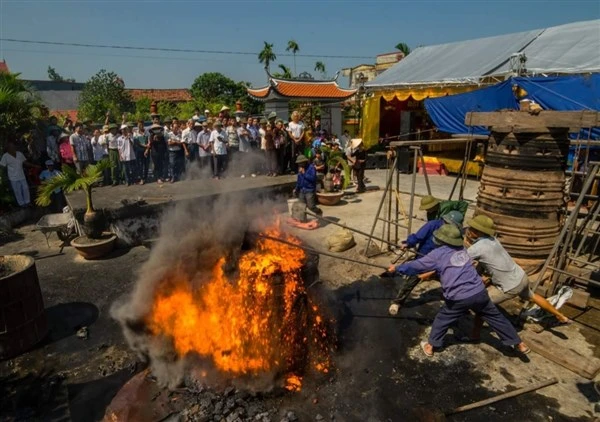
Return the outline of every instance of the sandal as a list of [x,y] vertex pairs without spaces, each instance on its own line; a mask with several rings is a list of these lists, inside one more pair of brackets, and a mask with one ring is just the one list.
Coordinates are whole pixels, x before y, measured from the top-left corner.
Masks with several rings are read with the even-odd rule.
[[[420,341],[420,346],[424,354],[428,357],[433,357],[434,354],[433,351],[429,351],[427,348],[428,345],[429,347],[429,343],[426,341],[422,341],[421,343]],[[432,348],[433,350],[433,347]]]

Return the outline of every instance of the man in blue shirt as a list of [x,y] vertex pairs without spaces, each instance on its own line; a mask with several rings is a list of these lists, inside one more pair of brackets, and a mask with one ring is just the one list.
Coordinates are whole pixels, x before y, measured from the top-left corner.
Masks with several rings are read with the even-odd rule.
[[435,231],[447,223],[452,224],[462,230],[462,223],[464,218],[463,214],[458,211],[451,211],[440,218],[429,221],[424,225],[415,233],[409,235],[407,239],[402,244],[402,249],[417,247],[417,253],[422,256],[427,254],[437,247],[434,241],[433,235]]
[[316,192],[317,174],[315,166],[310,162],[306,156],[299,154],[295,162],[298,167],[297,184],[295,189],[295,193],[298,197],[300,201],[306,204],[308,209],[315,213],[321,215],[323,211],[316,206]]
[[434,348],[442,347],[444,337],[448,329],[461,317],[467,314],[471,310],[484,319],[499,336],[503,344],[514,347],[519,352],[527,354],[530,350],[527,345],[521,341],[515,329],[490,300],[484,284],[473,265],[470,257],[463,245],[463,238],[459,229],[451,224],[445,224],[434,232],[435,243],[439,246],[424,257],[396,266],[391,266],[388,271],[408,275],[415,275],[425,272],[435,270],[439,275],[444,299],[444,303],[435,318],[428,341],[421,342],[421,347],[424,353],[429,357],[433,356]]

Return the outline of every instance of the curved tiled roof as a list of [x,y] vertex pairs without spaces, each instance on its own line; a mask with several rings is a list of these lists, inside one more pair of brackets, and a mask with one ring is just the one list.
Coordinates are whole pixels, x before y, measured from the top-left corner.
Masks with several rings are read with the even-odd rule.
[[271,85],[264,87],[255,89],[249,88],[247,90],[249,95],[258,99],[265,99],[273,92],[279,96],[291,98],[339,99],[345,99],[350,97],[356,93],[356,89],[348,89],[340,88],[335,80],[320,81],[310,80],[300,80],[280,79],[271,77],[269,81]]

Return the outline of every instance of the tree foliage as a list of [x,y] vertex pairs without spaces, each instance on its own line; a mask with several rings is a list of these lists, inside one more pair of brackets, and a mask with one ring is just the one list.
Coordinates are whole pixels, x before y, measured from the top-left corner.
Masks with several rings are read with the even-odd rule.
[[293,40],[289,40],[287,46],[286,51],[291,52],[292,52],[294,60],[294,74],[297,74],[296,67],[296,55],[298,51],[300,51],[299,45],[296,41],[292,39]]
[[10,139],[15,140],[18,134],[30,131],[37,126],[37,120],[40,116],[42,106],[41,102],[31,87],[24,81],[20,79],[20,74],[6,73],[0,73],[0,147],[3,152],[5,142]]
[[102,69],[88,81],[85,84],[80,96],[80,103],[78,112],[78,116],[81,120],[86,119],[90,119],[94,121],[103,121],[107,111],[110,111],[112,116],[121,116],[123,112],[134,112],[134,103],[130,95],[125,89],[124,82],[116,73],[107,71]]
[[47,71],[48,77],[51,81],[64,82],[76,82],[75,79],[62,77],[53,67],[49,66],[48,67]]
[[264,46],[258,56],[259,62],[264,64],[267,69],[270,67],[270,63],[276,60],[276,55],[273,50],[274,44],[265,42],[264,40]]
[[278,67],[281,71],[282,72],[277,72],[273,73],[273,76],[279,78],[292,79],[293,77],[290,68],[282,64],[279,64]]
[[322,61],[318,61],[315,63],[314,70],[320,72],[324,77],[326,73],[326,68],[324,63]]
[[224,105],[232,108],[238,100],[242,102],[243,110],[251,114],[259,114],[262,110],[263,104],[250,98],[247,93],[247,89],[250,85],[246,82],[236,82],[222,74],[217,72],[208,72],[200,75],[196,78],[191,87],[191,92],[196,106],[201,109],[209,108],[212,112],[211,105],[219,105],[219,109]]
[[405,43],[401,42],[395,46],[395,48],[403,53],[405,57],[409,55],[411,51],[410,47]]

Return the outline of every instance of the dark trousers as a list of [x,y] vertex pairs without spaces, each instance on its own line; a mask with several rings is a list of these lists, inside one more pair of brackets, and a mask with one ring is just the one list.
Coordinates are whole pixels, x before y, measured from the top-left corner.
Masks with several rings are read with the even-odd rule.
[[109,149],[109,159],[111,164],[111,168],[110,170],[111,174],[111,178],[112,184],[119,184],[123,177],[121,163],[119,157],[119,153],[117,149]]
[[227,152],[225,170],[229,170],[232,176],[238,176],[243,173],[241,173],[235,169],[240,169],[239,163],[240,157],[239,146],[229,146]]
[[362,192],[366,191],[366,187],[364,181],[364,174],[365,170],[364,168],[364,164],[361,164],[357,169],[356,164],[354,168],[356,174],[357,182],[357,192]]
[[221,154],[223,155],[216,155],[213,157],[214,159],[213,174],[214,177],[221,177],[226,170],[227,166],[227,160],[228,156],[225,154]]
[[180,179],[181,174],[183,171],[185,164],[185,154],[183,149],[176,151],[168,151],[169,163],[169,176],[172,180],[176,181]]
[[135,150],[137,166],[138,175],[142,180],[146,181],[148,176],[149,165],[149,161],[150,157],[144,155],[146,149],[139,149],[139,148]]
[[290,141],[283,149],[282,169],[282,173],[285,173],[289,170],[287,169],[292,170],[292,146]]
[[322,212],[316,205],[316,194],[313,190],[313,192],[304,191],[300,191],[298,194],[298,198],[300,202],[306,204],[307,208],[313,212],[318,214],[322,214]]
[[192,144],[188,144],[187,146],[189,155],[186,158],[189,167],[193,165],[196,163],[198,156],[198,145],[194,143]]
[[136,173],[136,160],[132,160],[128,161],[124,161],[122,163],[121,161],[124,172],[124,176],[125,182],[129,185],[135,183],[135,182],[137,178]]
[[296,173],[298,172],[298,167],[296,163],[296,159],[298,155],[302,154],[302,143],[298,144],[294,143],[296,142],[291,141],[291,157],[290,166],[293,172]]
[[214,172],[214,163],[212,157],[213,156],[200,156],[198,162],[199,162],[199,166],[202,170],[203,169],[210,167],[211,169],[211,174],[215,173]]
[[277,174],[278,170],[277,159],[277,152],[274,148],[270,150],[265,150],[266,164],[266,172],[269,174]]
[[153,171],[155,179],[159,179],[163,180],[166,178],[165,165],[166,160],[164,151],[152,151],[151,156],[153,163],[154,168]]
[[276,151],[277,171],[278,174],[283,174],[285,173],[285,169],[284,165],[285,161],[285,146],[281,146],[274,151]]
[[510,346],[522,343],[515,329],[506,318],[491,301],[485,288],[483,291],[465,299],[453,301],[449,300],[445,300],[432,325],[429,342],[433,347],[441,347],[443,344],[443,339],[449,328],[460,318],[465,315],[471,310],[481,317],[499,336],[503,344]]

